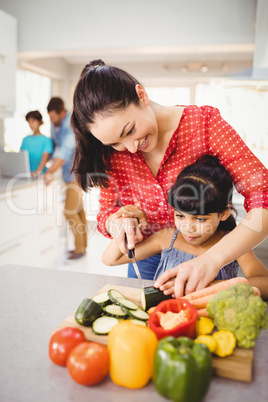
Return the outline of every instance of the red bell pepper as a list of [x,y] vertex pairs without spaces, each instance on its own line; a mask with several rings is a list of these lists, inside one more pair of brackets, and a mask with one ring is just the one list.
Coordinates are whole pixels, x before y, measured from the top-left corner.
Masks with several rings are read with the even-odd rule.
[[[155,333],[158,339],[161,339],[167,336],[171,336],[175,337],[184,336],[194,339],[196,334],[196,322],[198,317],[198,313],[196,308],[191,305],[187,300],[181,299],[171,299],[169,300],[165,300],[158,304],[154,311],[150,316],[148,321],[148,325]],[[167,330],[163,328],[160,324],[160,320],[158,312],[165,313],[169,311],[175,313],[179,313],[183,310],[187,313],[188,319],[186,322],[181,323],[175,327],[171,329]]]

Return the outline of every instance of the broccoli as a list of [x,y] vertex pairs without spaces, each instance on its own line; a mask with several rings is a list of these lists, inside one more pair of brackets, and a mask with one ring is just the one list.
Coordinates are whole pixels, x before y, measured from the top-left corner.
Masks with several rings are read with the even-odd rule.
[[229,330],[235,335],[238,347],[251,348],[255,346],[255,340],[259,335],[262,329],[266,328],[268,323],[267,309],[267,305],[260,297],[255,295],[253,290],[249,284],[236,284],[219,292],[209,300],[206,306],[209,316],[213,318],[215,326],[220,330]]

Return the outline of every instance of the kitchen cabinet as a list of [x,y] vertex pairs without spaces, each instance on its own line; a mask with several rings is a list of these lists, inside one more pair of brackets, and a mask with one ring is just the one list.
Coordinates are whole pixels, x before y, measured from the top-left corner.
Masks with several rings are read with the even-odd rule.
[[41,179],[33,182],[27,182],[17,186],[10,180],[5,190],[0,193],[0,213],[1,221],[0,244],[0,266],[6,264],[15,263],[26,264],[32,266],[52,267],[58,252],[60,237],[60,230],[63,218],[61,208],[61,201],[62,183],[57,181],[46,187]]
[[0,118],[11,117],[15,109],[15,77],[17,65],[17,20],[12,16],[0,10],[0,82]]

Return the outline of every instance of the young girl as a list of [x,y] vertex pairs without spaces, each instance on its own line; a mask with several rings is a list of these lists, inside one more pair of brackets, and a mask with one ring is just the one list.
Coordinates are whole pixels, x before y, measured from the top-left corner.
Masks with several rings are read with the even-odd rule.
[[[232,213],[233,209],[232,202],[233,183],[229,174],[216,157],[207,155],[199,158],[195,163],[185,168],[179,175],[175,183],[168,192],[168,202],[174,208],[175,228],[165,228],[153,234],[145,240],[135,246],[135,253],[137,260],[147,258],[162,251],[161,259],[155,274],[154,280],[165,272],[180,264],[204,253],[221,239],[236,226],[235,220]],[[215,279],[222,280],[237,277],[239,266],[251,284],[259,288],[263,298],[268,297],[268,271],[263,264],[255,255],[253,251],[249,251],[238,259],[222,267]],[[129,262],[128,256],[123,255],[113,239],[104,252],[101,260],[108,265],[117,265]],[[168,281],[162,289],[167,294],[176,292],[176,284],[173,279]]]
[[43,123],[42,116],[38,110],[27,112],[25,117],[30,127],[33,132],[33,134],[25,137],[22,142],[20,149],[23,150],[27,150],[29,154],[30,168],[32,176],[36,176],[41,173],[45,171],[45,166],[48,160],[50,155],[53,151],[53,145],[52,140],[44,135],[40,131],[40,127]]

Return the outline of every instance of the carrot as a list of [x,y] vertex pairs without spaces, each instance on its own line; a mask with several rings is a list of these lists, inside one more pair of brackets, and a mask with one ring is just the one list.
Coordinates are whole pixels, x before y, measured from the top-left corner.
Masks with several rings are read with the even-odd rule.
[[156,309],[156,305],[155,307],[151,307],[147,312],[150,316],[154,311]]
[[202,297],[210,295],[214,295],[220,291],[226,289],[235,284],[242,283],[248,283],[247,279],[243,277],[237,277],[231,279],[222,281],[213,285],[191,293],[187,295],[182,297],[182,298],[187,300],[190,301],[194,300],[199,299]]
[[191,303],[192,307],[193,306],[197,309],[201,309],[205,308],[209,299],[215,296],[215,293],[214,293],[206,296],[204,296],[200,298],[188,301]]
[[209,315],[206,309],[207,308],[204,308],[196,310],[198,311],[198,316],[205,317],[209,317]]
[[259,289],[257,287],[253,286],[252,287],[253,291],[254,289],[254,293],[256,296],[260,296],[261,298],[261,293]]

